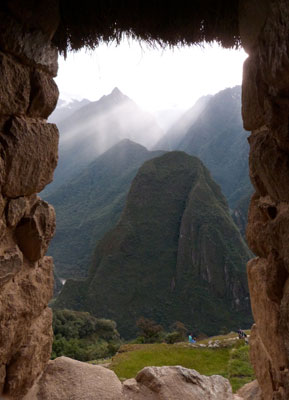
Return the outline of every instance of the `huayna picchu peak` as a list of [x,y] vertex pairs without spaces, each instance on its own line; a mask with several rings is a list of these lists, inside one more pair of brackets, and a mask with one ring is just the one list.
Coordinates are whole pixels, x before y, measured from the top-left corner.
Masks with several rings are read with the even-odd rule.
[[138,172],[132,183],[121,218],[114,228],[105,235],[97,245],[88,279],[84,281],[68,280],[55,304],[56,308],[68,308],[88,311],[98,317],[110,318],[117,322],[119,331],[126,338],[133,337],[136,332],[136,321],[142,316],[153,319],[167,328],[176,321],[181,321],[196,332],[217,333],[221,328],[236,329],[240,326],[249,325],[251,321],[249,298],[245,269],[250,253],[230,215],[228,207],[219,187],[212,179],[207,169],[198,158],[177,151],[168,153],[145,162]]

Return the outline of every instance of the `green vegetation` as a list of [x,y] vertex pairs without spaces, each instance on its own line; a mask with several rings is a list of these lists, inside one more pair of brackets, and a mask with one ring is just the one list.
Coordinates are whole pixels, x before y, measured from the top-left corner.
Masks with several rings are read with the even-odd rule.
[[54,338],[52,354],[52,359],[64,355],[80,361],[87,361],[111,356],[116,353],[120,345],[119,335],[116,329],[116,325],[114,321],[102,319],[97,319],[86,312],[77,312],[69,310],[58,310],[53,312],[53,324]]
[[199,157],[210,171],[213,177],[221,187],[223,192],[226,197],[231,208],[235,208],[239,200],[250,192],[252,187],[249,179],[248,162],[249,146],[247,140],[248,133],[243,129],[243,124],[241,114],[241,86],[226,89],[216,94],[208,103],[204,111],[198,119],[187,131],[185,136],[178,146],[178,149]]
[[197,370],[200,373],[206,375],[221,375],[230,380],[234,392],[238,390],[243,385],[255,379],[248,355],[249,345],[244,345],[243,341],[238,342],[234,347],[206,348],[196,348],[190,347],[186,344],[171,345],[165,344],[130,345],[122,346],[119,353],[114,357],[110,367],[118,376],[122,380],[135,377],[140,370],[147,366],[151,366],[180,365],[184,367]]
[[251,316],[245,266],[250,253],[230,215],[226,202],[220,190],[201,161],[182,152],[171,152],[144,163],[134,179],[121,217],[114,229],[107,233],[97,245],[88,280],[76,282],[69,279],[53,307],[88,311],[94,316],[108,318],[116,321],[121,335],[127,339],[137,336],[136,322],[141,317],[152,319],[168,332],[174,322],[180,321],[197,337],[201,332],[210,335],[218,333],[223,326],[227,330],[236,330],[241,326],[249,326],[252,320]]
[[114,357],[110,368],[117,374],[119,378],[124,379],[135,377],[140,370],[146,366],[180,365],[187,368],[191,368],[195,369],[202,374],[209,375],[217,374],[226,375],[227,367],[230,357],[230,349],[226,348],[219,349],[197,348],[181,347],[180,345],[158,344],[147,344],[145,345],[132,345],[131,351],[121,352]]
[[98,158],[86,168],[77,174],[67,183],[62,185],[49,195],[44,195],[44,199],[53,205],[56,211],[57,219],[56,233],[51,243],[48,254],[53,256],[58,276],[66,279],[85,277],[93,256],[93,251],[98,240],[117,223],[125,203],[125,199],[132,180],[143,162],[160,154],[160,152],[150,152],[144,147],[129,140],[123,140]]
[[249,346],[244,344],[244,341],[242,340],[237,348],[233,348],[230,353],[230,359],[228,365],[228,379],[230,380],[233,390],[236,391],[241,387],[247,383],[255,379],[253,369],[250,363],[249,354]]
[[[221,188],[228,201],[230,208],[235,209],[241,199],[253,191],[249,178],[248,163],[249,146],[247,140],[247,133],[243,128],[243,124],[241,116],[241,86],[226,89],[209,98],[201,98],[192,109],[185,113],[166,135],[161,139],[155,148],[167,150],[182,150],[201,159]],[[195,119],[196,108],[199,114]],[[197,104],[201,104],[202,108]]]

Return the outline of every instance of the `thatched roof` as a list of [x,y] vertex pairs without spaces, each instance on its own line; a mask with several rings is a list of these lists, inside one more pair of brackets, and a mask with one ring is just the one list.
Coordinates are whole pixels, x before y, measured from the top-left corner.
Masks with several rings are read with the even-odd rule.
[[238,27],[238,0],[112,0],[60,0],[61,23],[55,36],[54,40],[60,51],[65,53],[67,49],[76,50],[85,47],[95,48],[100,42],[120,41],[124,34],[134,38],[144,40],[150,43],[158,43],[162,45],[178,45],[217,41],[225,47],[236,47],[240,43]]

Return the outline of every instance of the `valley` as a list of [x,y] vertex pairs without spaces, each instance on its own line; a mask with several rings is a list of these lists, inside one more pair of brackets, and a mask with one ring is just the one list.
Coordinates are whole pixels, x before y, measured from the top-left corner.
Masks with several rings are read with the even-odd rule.
[[[54,259],[57,276],[67,281],[53,305],[55,309],[70,309],[89,312],[96,317],[114,320],[122,337],[131,338],[136,336],[136,321],[141,317],[152,318],[167,328],[179,320],[197,333],[215,334],[222,330],[236,329],[240,326],[249,327],[252,320],[245,267],[252,254],[244,241],[247,208],[251,190],[247,169],[248,147],[240,116],[240,86],[201,99],[163,134],[149,115],[139,111],[132,124],[128,117],[137,106],[117,89],[97,102],[75,102],[59,124],[62,137],[60,159],[55,181],[41,195],[55,207],[57,218],[56,233],[48,252]],[[100,147],[94,143],[114,143],[100,154]],[[128,107],[131,113],[121,112]],[[198,156],[203,162],[187,154]],[[71,153],[71,142],[76,149]],[[84,148],[88,149],[90,155],[85,154]],[[66,152],[70,154],[70,159],[65,157]],[[149,145],[149,151],[143,144]],[[77,154],[74,160],[71,154]]]

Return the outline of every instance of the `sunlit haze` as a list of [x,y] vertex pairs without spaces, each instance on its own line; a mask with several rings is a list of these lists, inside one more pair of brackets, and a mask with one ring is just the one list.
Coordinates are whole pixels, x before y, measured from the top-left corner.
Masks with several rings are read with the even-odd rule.
[[56,80],[60,90],[60,98],[68,100],[85,98],[93,101],[98,100],[103,94],[108,95],[115,86],[132,99],[142,108],[149,111],[156,111],[168,109],[189,109],[199,97],[209,94],[214,94],[225,88],[241,84],[242,76],[242,66],[247,54],[242,50],[229,50],[223,49],[216,44],[201,46],[162,49],[149,47],[145,44],[126,40],[118,46],[114,44],[100,46],[94,51],[88,51],[82,50],[76,53],[69,53],[66,61],[60,56],[58,76]]

